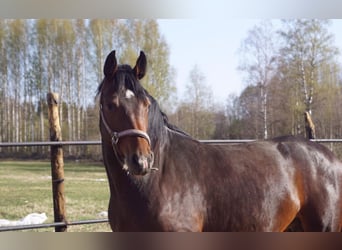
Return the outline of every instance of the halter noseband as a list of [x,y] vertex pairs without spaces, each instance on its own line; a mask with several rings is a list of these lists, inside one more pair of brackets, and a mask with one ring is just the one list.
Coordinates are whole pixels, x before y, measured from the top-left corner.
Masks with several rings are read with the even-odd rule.
[[100,116],[103,123],[108,133],[110,134],[111,138],[112,144],[116,151],[116,147],[120,139],[124,137],[133,136],[140,137],[146,139],[149,144],[150,145],[151,145],[151,141],[149,136],[146,132],[136,129],[129,129],[122,131],[118,132],[111,130],[111,129],[106,121],[106,120],[103,113],[102,107],[101,105],[100,112]]

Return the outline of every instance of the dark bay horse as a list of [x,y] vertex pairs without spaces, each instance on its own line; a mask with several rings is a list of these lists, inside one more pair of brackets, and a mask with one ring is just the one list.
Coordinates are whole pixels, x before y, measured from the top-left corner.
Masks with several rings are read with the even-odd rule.
[[300,221],[302,228],[306,231],[340,231],[342,212],[341,188],[342,180],[342,164],[327,148],[319,144],[297,137],[281,137],[270,140],[234,145],[210,145],[201,143],[168,122],[166,115],[161,111],[156,101],[141,85],[139,81],[145,75],[147,62],[145,55],[142,51],[133,69],[127,65],[118,65],[114,50],[105,60],[104,71],[105,78],[98,88],[100,103],[100,128],[102,139],[103,158],[110,186],[109,221],[113,231],[284,231],[295,219]]

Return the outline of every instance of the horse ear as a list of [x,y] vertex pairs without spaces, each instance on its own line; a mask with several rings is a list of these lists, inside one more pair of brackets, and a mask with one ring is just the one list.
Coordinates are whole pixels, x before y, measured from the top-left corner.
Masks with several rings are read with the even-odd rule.
[[117,69],[117,62],[115,52],[115,50],[113,50],[107,57],[104,66],[104,75],[109,78],[113,77]]
[[143,78],[144,77],[146,72],[147,62],[146,57],[143,51],[141,51],[136,63],[136,64],[133,70],[136,76],[139,80]]

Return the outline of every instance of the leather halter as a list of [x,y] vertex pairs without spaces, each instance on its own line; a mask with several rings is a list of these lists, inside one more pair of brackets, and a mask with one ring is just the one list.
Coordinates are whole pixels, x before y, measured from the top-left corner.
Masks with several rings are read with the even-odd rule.
[[[103,123],[107,131],[110,135],[111,137],[112,147],[115,155],[117,159],[120,163],[122,165],[124,165],[124,163],[120,157],[119,157],[117,145],[120,139],[121,138],[125,137],[132,136],[140,137],[146,139],[150,146],[151,146],[151,142],[150,138],[146,132],[136,129],[129,129],[122,131],[118,132],[111,130],[104,116],[102,108],[102,104],[101,106],[100,111],[100,116]],[[151,167],[150,170],[156,171],[158,168]],[[127,175],[129,172],[126,168],[125,171],[127,171]]]
[[132,136],[139,137],[146,139],[150,146],[151,146],[151,141],[149,135],[145,132],[141,130],[135,129],[129,129],[122,131],[118,132],[111,130],[111,129],[106,121],[106,120],[103,113],[102,107],[101,105],[100,112],[100,116],[103,123],[108,133],[110,134],[113,147],[115,150],[118,143],[121,138],[126,137]]

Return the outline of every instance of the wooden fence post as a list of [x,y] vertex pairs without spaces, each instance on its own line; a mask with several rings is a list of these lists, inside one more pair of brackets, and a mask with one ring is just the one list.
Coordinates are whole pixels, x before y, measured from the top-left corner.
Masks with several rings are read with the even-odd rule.
[[305,127],[306,135],[307,139],[316,139],[315,128],[315,126],[312,120],[310,113],[307,110],[305,113],[304,111]]
[[[64,168],[63,151],[62,146],[55,145],[57,146],[51,146],[51,165],[52,187],[53,196],[54,216],[54,222],[66,222],[66,217],[64,189]],[[58,94],[54,93],[47,93],[48,115],[50,131],[50,141],[61,141],[62,139],[58,108]],[[56,226],[55,229],[56,232],[63,232],[67,231],[67,226]]]

